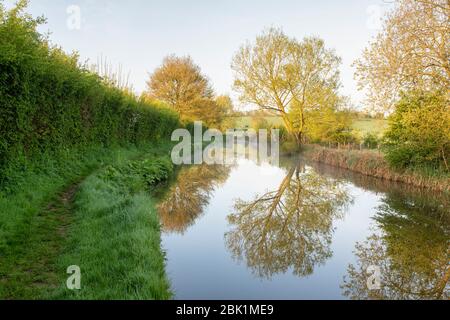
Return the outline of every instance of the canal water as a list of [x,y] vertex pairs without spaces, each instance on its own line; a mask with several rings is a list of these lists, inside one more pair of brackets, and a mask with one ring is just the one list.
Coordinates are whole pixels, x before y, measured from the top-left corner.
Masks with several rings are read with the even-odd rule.
[[162,245],[167,257],[166,268],[175,299],[437,299],[449,299],[449,247],[450,231],[449,197],[404,185],[367,177],[344,170],[295,158],[282,158],[279,165],[260,164],[241,158],[232,165],[226,166],[213,165],[187,166],[180,169],[175,182],[168,187],[158,208],[163,226]]

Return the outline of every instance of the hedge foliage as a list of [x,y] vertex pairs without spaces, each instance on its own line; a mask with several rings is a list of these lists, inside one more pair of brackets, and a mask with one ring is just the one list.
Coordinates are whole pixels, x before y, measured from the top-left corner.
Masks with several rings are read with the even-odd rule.
[[394,112],[389,118],[389,128],[385,135],[385,147],[386,158],[391,166],[398,168],[428,167],[438,169],[443,169],[448,172],[449,169],[448,164],[450,156],[450,106],[447,93],[441,92],[432,92],[412,91],[414,92],[403,93],[401,99],[397,104]]
[[28,1],[20,1],[15,7],[8,11],[0,4],[0,186],[6,175],[5,169],[13,165],[16,169],[43,153],[54,152],[62,149],[79,148],[95,145],[109,146],[115,144],[137,144],[169,136],[171,131],[179,125],[178,117],[174,112],[159,106],[154,106],[136,98],[133,94],[117,88],[110,84],[81,64],[77,54],[67,54],[57,47],[50,45],[48,39],[37,31],[37,27],[44,22],[44,18],[34,18],[24,12]]

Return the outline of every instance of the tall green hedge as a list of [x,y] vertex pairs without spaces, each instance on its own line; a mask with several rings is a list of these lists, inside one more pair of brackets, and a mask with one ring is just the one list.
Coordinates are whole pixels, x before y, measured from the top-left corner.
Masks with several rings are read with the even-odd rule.
[[28,1],[20,1],[16,7],[8,11],[0,4],[0,186],[5,176],[5,168],[32,160],[41,154],[69,148],[88,146],[95,144],[104,145],[131,143],[136,144],[154,140],[164,136],[170,136],[170,132],[179,124],[178,115],[161,107],[153,106],[139,100],[135,96],[108,84],[97,75],[81,65],[76,54],[68,55],[59,48],[51,46],[45,37],[37,31],[37,26],[44,21],[40,18],[34,18],[23,12]]

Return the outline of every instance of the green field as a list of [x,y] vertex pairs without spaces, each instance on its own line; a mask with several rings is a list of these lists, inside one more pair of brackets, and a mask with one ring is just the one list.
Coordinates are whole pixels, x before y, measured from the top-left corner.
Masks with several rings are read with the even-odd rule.
[[358,119],[354,121],[353,125],[353,129],[359,131],[364,135],[367,133],[371,133],[379,135],[383,134],[387,128],[388,124],[387,120],[377,119],[372,119],[369,118],[365,119]]
[[[366,118],[364,119],[355,119],[353,125],[353,129],[361,132],[362,135],[365,135],[367,133],[373,133],[379,135],[381,135],[387,128],[388,123],[387,120]],[[239,117],[236,123],[236,128],[242,128],[251,127],[252,123],[252,117],[250,116]],[[268,123],[276,126],[283,125],[283,122],[281,118],[277,116],[266,116],[265,119]]]
[[[251,127],[252,123],[252,117],[250,116],[243,116],[245,117],[240,117],[236,122],[236,128],[246,128]],[[283,125],[283,122],[281,118],[277,116],[265,116],[264,118],[269,124],[279,126],[279,125]]]

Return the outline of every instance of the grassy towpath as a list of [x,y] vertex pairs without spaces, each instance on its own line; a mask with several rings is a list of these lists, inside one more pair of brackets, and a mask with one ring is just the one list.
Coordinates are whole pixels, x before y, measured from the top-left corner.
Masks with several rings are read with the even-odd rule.
[[62,253],[68,230],[73,218],[71,214],[73,197],[79,186],[79,182],[74,182],[65,190],[59,194],[42,210],[35,215],[10,242],[8,247],[3,251],[1,268],[2,278],[0,286],[0,294],[3,299],[31,299],[43,297],[58,286],[58,278],[56,272],[56,264],[58,256]]
[[[0,230],[6,237],[0,245],[0,298],[5,299],[167,299],[171,297],[170,286],[165,273],[164,255],[160,246],[160,225],[151,191],[172,174],[173,168],[168,156],[168,147],[154,147],[143,149],[122,149],[106,153],[100,162],[95,156],[83,158],[86,164],[69,165],[69,171],[55,166],[51,176],[58,175],[59,179],[48,180],[47,174],[24,178],[23,189],[8,198],[0,196],[0,206],[19,211],[23,215],[14,215],[10,226],[0,224]],[[72,291],[66,288],[67,268],[75,264],[81,268],[81,290]],[[23,203],[31,189],[42,189],[41,196]],[[96,158],[95,163],[87,159]]]

